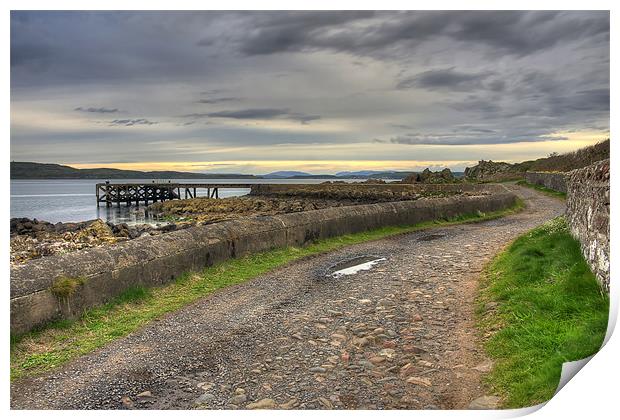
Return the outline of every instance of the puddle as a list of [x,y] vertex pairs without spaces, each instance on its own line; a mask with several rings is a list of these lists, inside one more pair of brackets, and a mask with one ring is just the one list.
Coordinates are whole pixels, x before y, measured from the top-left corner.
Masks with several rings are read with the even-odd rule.
[[363,256],[340,262],[340,263],[333,265],[328,271],[330,273],[326,275],[335,278],[356,274],[360,271],[366,271],[371,269],[378,264],[388,259],[384,258],[379,258],[372,256]]
[[431,241],[437,239],[442,238],[446,235],[440,234],[430,234],[419,238],[418,241]]

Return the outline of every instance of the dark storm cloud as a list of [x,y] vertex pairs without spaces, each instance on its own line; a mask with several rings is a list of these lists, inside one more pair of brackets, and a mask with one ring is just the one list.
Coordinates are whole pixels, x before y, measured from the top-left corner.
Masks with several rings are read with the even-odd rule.
[[197,101],[197,103],[208,104],[216,104],[226,102],[233,102],[238,101],[242,98],[230,97],[223,97],[219,98],[213,98],[201,99]]
[[335,29],[348,23],[373,17],[376,12],[368,11],[346,11],[344,12],[290,12],[286,13],[276,12],[258,13],[253,16],[254,26],[242,39],[241,50],[246,55],[260,55],[294,51],[299,51],[305,48],[330,47],[321,43],[321,32],[328,28]]
[[520,142],[558,141],[568,139],[563,136],[550,136],[544,133],[523,133],[515,132],[508,135],[497,135],[501,133],[490,132],[492,133],[484,132],[477,135],[467,135],[452,133],[432,133],[428,134],[414,133],[410,133],[393,137],[388,140],[375,139],[372,141],[380,143],[404,144],[409,145],[481,145],[504,144]]
[[506,53],[523,56],[553,47],[558,43],[590,38],[609,38],[609,13],[604,11],[579,13],[548,11],[534,12],[501,11],[493,12],[477,12],[471,11],[462,13],[461,19],[455,29],[447,31],[454,39],[482,43]]
[[287,109],[276,109],[267,108],[263,109],[248,109],[229,111],[223,111],[213,112],[208,114],[209,117],[220,118],[245,119],[268,119],[281,118],[285,116],[288,116],[289,112]]
[[126,126],[147,125],[151,125],[158,124],[158,122],[141,118],[139,119],[117,119],[110,121],[110,125],[117,126]]
[[[396,86],[397,89],[408,89],[416,87],[431,90],[471,91],[472,90],[482,89],[486,87],[484,83],[492,74],[491,72],[474,73],[458,72],[453,67],[446,69],[436,69],[423,72],[412,77],[403,79],[398,82]],[[498,86],[495,82],[490,89],[493,90],[501,90],[503,85]]]
[[502,53],[523,56],[553,47],[558,43],[593,38],[604,40],[609,37],[609,12],[535,12],[513,11],[436,11],[432,12],[403,12],[399,13],[383,12],[359,15],[353,13],[313,12],[298,12],[291,14],[269,14],[254,21],[255,28],[240,37],[241,51],[248,55],[257,55],[320,49],[329,49],[346,52],[356,55],[382,55],[386,51],[394,51],[398,46],[411,48],[431,38],[444,37],[456,41],[482,45]]
[[471,96],[462,100],[447,102],[446,105],[455,110],[465,113],[473,113],[477,114],[483,118],[489,118],[493,116],[497,116],[502,110],[501,106],[489,99],[476,96]]
[[74,110],[76,111],[94,113],[115,113],[119,112],[119,108],[109,108],[101,107],[97,108],[93,107],[76,107]]
[[317,115],[305,115],[300,113],[292,112],[288,109],[264,108],[257,108],[255,109],[227,110],[207,113],[195,113],[183,115],[182,117],[189,118],[202,118],[206,117],[213,118],[219,118],[245,120],[264,120],[285,119],[298,121],[305,125],[311,121],[320,119],[321,117]]

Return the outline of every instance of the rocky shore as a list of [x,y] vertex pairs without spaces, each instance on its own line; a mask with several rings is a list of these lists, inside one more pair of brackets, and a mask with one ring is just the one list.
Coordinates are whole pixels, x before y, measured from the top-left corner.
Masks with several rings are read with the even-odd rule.
[[10,257],[11,265],[21,264],[31,259],[114,243],[137,238],[143,235],[155,235],[185,227],[183,223],[168,224],[160,226],[154,226],[146,224],[139,225],[115,224],[98,219],[81,222],[58,223],[54,224],[36,219],[20,218],[12,218],[10,222]]
[[146,235],[158,235],[199,224],[208,224],[243,217],[272,215],[313,210],[329,207],[356,204],[353,200],[313,200],[249,197],[232,197],[221,199],[213,199],[201,198],[170,201],[152,204],[147,208],[147,212],[166,221],[156,225],[146,224],[129,225],[125,223],[115,224],[98,219],[80,222],[70,222],[53,224],[46,221],[26,218],[13,218],[10,222],[10,259],[12,267],[32,259],[130,240]]
[[248,216],[265,216],[314,210],[332,207],[358,204],[362,202],[345,199],[329,199],[309,200],[290,198],[279,198],[248,196],[219,199],[196,198],[191,199],[166,201],[152,204],[148,208],[149,213],[158,218],[189,223],[199,223],[203,224],[212,223]]

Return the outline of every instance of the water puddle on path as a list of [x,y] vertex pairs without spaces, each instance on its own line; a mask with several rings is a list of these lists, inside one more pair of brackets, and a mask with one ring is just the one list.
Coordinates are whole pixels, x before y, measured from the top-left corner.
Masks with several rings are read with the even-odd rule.
[[442,238],[446,235],[442,234],[428,234],[430,235],[423,236],[418,239],[418,241],[431,241],[437,239]]
[[375,256],[362,256],[340,262],[329,268],[327,276],[337,279],[343,276],[353,275],[361,271],[366,271],[372,269],[374,266],[388,260],[385,258],[378,258]]

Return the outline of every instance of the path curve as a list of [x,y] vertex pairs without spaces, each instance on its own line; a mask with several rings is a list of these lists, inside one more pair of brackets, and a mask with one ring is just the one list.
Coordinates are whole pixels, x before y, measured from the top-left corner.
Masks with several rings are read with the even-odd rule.
[[[564,212],[564,202],[529,189],[509,186],[527,202],[525,211],[492,221],[432,229],[357,245],[296,262],[239,285],[229,287],[150,324],[132,334],[44,376],[17,381],[11,385],[11,408],[46,409],[103,409],[136,408],[163,409],[264,407],[268,408],[445,409],[467,408],[471,401],[484,394],[479,378],[488,363],[477,341],[473,306],[479,274],[487,262],[513,238]],[[335,279],[325,277],[325,269],[340,261],[362,255],[385,257],[388,261],[364,272]]]

